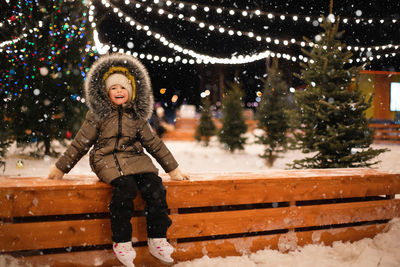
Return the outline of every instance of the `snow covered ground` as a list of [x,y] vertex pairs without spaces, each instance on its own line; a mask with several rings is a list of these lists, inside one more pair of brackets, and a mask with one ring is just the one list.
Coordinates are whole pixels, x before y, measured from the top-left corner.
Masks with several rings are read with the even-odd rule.
[[[303,154],[299,151],[289,151],[275,161],[273,168],[269,168],[264,164],[264,160],[257,156],[263,152],[263,146],[256,144],[252,144],[253,137],[249,134],[248,141],[244,151],[237,151],[233,154],[223,150],[220,144],[214,139],[207,148],[196,142],[170,141],[165,142],[179,163],[181,170],[188,173],[215,172],[230,172],[253,171],[260,171],[264,172],[275,169],[287,169],[286,164],[291,162],[296,159],[300,159],[310,155]],[[3,175],[24,176],[30,175],[38,176],[47,175],[48,169],[57,160],[54,158],[46,157],[41,160],[36,160],[26,155],[27,152],[12,145],[6,159],[6,169]],[[398,161],[400,157],[400,145],[380,144],[373,144],[372,148],[388,148],[392,151],[381,154],[377,159],[382,162],[374,167],[377,169],[390,172],[400,172],[400,165]],[[85,155],[71,171],[70,174],[93,174],[90,169],[88,162],[88,155]],[[22,160],[23,167],[17,167],[17,160]],[[63,152],[65,148],[55,146],[58,152]],[[159,167],[160,173],[164,173],[156,162],[154,163]],[[0,176],[2,171],[0,167]]]
[[204,257],[200,259],[193,260],[189,262],[182,262],[175,265],[175,267],[234,267],[325,267],[396,267],[400,266],[400,256],[398,252],[400,251],[400,219],[391,220],[391,226],[389,231],[385,233],[379,234],[372,239],[368,238],[352,243],[335,242],[332,246],[314,245],[308,245],[295,251],[287,253],[282,253],[275,250],[266,249],[252,254],[239,257],[213,258]]
[[[266,249],[253,254],[239,257],[215,258],[210,259],[206,256],[189,262],[182,262],[175,265],[176,267],[233,266],[248,267],[257,266],[261,267],[274,266],[300,266],[314,266],[335,267],[339,266],[366,267],[372,266],[391,267],[400,266],[400,219],[391,220],[390,231],[378,235],[372,239],[365,239],[352,243],[335,242],[332,246],[310,245],[289,253],[282,253],[278,251]],[[300,159],[306,156],[299,151],[289,151],[276,161],[273,167],[269,168],[264,165],[263,159],[259,158],[258,154],[262,153],[263,147],[255,144],[249,144],[244,151],[232,153],[223,150],[217,142],[212,142],[210,146],[206,147],[194,142],[166,141],[167,145],[178,161],[182,170],[187,173],[214,172],[230,172],[253,171],[267,172],[273,169],[285,169],[287,163],[291,163],[295,159]],[[25,155],[24,152],[12,145],[6,159],[6,169],[3,175],[20,176],[46,176],[50,166],[55,162],[55,158],[35,159]],[[392,151],[380,155],[378,159],[382,161],[376,168],[384,171],[400,173],[400,145],[382,145],[374,144],[373,148],[388,148]],[[70,173],[75,174],[92,174],[88,165],[88,156],[85,156]],[[16,259],[2,255],[0,259],[0,267],[7,266],[21,266]],[[64,149],[60,147],[58,151],[62,152]],[[22,160],[23,165],[16,163]]]

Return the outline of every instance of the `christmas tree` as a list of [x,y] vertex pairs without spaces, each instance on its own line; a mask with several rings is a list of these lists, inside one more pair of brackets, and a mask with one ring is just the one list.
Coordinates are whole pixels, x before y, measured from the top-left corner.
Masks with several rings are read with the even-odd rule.
[[195,135],[195,139],[200,142],[203,141],[206,147],[207,146],[208,146],[210,138],[210,137],[215,135],[216,133],[216,127],[212,120],[212,118],[210,110],[210,101],[208,97],[205,97],[203,101],[202,109],[199,124],[196,129]]
[[218,135],[219,140],[229,151],[234,152],[236,149],[243,150],[246,139],[243,135],[247,130],[247,126],[245,120],[243,116],[242,97],[242,93],[240,85],[236,83],[229,83],[230,90],[226,94],[222,102],[222,110],[223,118],[221,119],[222,127]]
[[36,144],[39,150],[44,151],[48,155],[52,153],[51,141],[56,139],[61,141],[71,136],[74,131],[79,127],[83,114],[87,110],[84,101],[82,89],[83,80],[88,67],[95,52],[91,51],[91,39],[89,33],[88,8],[80,1],[47,0],[49,1],[11,1],[9,7],[11,16],[8,20],[6,33],[11,41],[3,44],[0,48],[2,69],[0,71],[0,97],[1,105],[5,108],[1,115],[2,120],[7,119],[11,137],[21,145],[29,145]]
[[291,167],[296,168],[330,168],[353,167],[367,167],[377,163],[369,161],[385,150],[381,149],[377,150],[370,148],[373,138],[373,133],[369,128],[369,121],[365,116],[365,112],[371,104],[372,96],[367,100],[357,88],[350,90],[350,86],[361,68],[349,65],[348,60],[353,56],[338,39],[342,33],[338,31],[339,24],[325,19],[321,26],[325,31],[315,37],[316,43],[310,52],[303,49],[303,53],[309,58],[307,64],[301,64],[301,72],[299,76],[307,85],[304,91],[295,92],[295,102],[297,106],[295,121],[300,132],[294,133],[299,147],[305,153],[313,153],[312,157],[294,161]]
[[272,166],[279,153],[286,151],[287,143],[288,143],[286,135],[289,125],[287,111],[288,106],[287,95],[289,88],[287,84],[283,79],[283,72],[279,69],[277,58],[274,58],[271,67],[267,66],[268,75],[266,80],[264,82],[264,91],[261,98],[260,104],[256,112],[257,128],[262,129],[264,134],[256,136],[256,142],[265,146],[264,153],[259,157],[265,158],[267,166]]

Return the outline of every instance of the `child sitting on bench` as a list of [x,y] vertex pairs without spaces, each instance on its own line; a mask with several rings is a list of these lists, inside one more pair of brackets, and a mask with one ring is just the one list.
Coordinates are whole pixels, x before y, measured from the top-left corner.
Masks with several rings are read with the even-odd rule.
[[110,184],[113,188],[111,201],[109,205],[111,217],[111,222],[113,249],[116,256],[125,266],[132,267],[136,254],[132,246],[132,227],[130,221],[134,212],[133,201],[139,190],[146,203],[145,213],[147,223],[148,245],[150,253],[161,261],[168,263],[174,263],[171,255],[175,249],[166,241],[166,233],[171,221],[167,214],[166,191],[158,172],[151,159],[144,152],[144,148],[150,153],[170,176],[172,180],[183,180],[188,178],[180,170],[176,161],[166,146],[153,132],[147,121],[152,114],[153,104],[153,98],[150,80],[147,70],[136,58],[121,54],[111,54],[99,58],[93,65],[88,73],[84,86],[87,101],[89,108],[86,119],[71,144],[50,170],[48,178],[53,179],[61,179],[65,173],[69,172],[79,160],[93,146],[90,152],[90,164],[93,171],[101,181]]

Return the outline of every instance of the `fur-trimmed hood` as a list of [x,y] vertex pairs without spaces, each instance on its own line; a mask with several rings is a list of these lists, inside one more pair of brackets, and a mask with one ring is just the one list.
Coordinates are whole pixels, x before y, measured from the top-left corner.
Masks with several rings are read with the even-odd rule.
[[86,97],[87,103],[94,114],[102,119],[108,116],[114,107],[108,96],[103,77],[109,71],[110,67],[126,67],[130,73],[134,77],[136,89],[133,103],[129,103],[133,106],[133,111],[138,118],[146,120],[152,116],[154,102],[150,78],[146,69],[142,63],[136,58],[123,54],[115,53],[100,57],[92,66],[87,74],[86,80],[84,84],[84,89]]

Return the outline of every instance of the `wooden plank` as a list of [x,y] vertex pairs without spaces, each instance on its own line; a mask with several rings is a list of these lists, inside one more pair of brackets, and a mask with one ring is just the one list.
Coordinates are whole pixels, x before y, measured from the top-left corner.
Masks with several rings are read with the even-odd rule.
[[361,70],[360,73],[363,74],[367,74],[384,75],[396,75],[400,74],[400,72],[384,71],[367,70]]
[[375,135],[374,138],[377,139],[392,140],[400,140],[400,135],[395,135],[397,136],[391,135]]
[[9,189],[11,193],[15,190],[47,190],[70,189],[74,189],[78,188],[83,189],[88,189],[109,188],[110,186],[104,183],[100,182],[95,176],[85,175],[86,176],[78,175],[65,175],[65,179],[57,180],[48,179],[42,176],[34,177],[26,177],[22,178],[20,177],[6,176],[0,177],[0,190],[4,191]]
[[[171,181],[167,180],[163,182],[168,185],[172,185],[194,183],[215,183],[219,184],[223,180],[230,180],[226,182],[252,182],[256,180],[265,180],[265,182],[270,182],[288,179],[292,181],[300,182],[307,179],[327,180],[349,178],[376,178],[383,179],[397,177],[399,180],[400,174],[390,173],[367,168],[345,168],[343,169],[318,169],[296,170],[273,170],[266,172],[244,172],[222,173],[206,173],[192,174],[191,181]],[[7,190],[11,191],[40,190],[78,189],[87,189],[110,188],[110,186],[101,182],[94,176],[88,176],[66,175],[64,180],[50,180],[43,177],[20,178],[16,177],[0,177],[0,190],[6,192]],[[160,175],[163,177],[167,177],[167,175]]]
[[117,259],[111,250],[96,250],[94,251],[73,252],[67,253],[62,253],[42,255],[34,256],[22,257],[20,258],[21,264],[25,264],[34,267],[50,266],[53,267],[88,267],[99,266],[106,267],[119,266],[123,266]]
[[13,209],[14,201],[14,195],[8,194],[5,192],[0,191],[0,221],[1,223],[2,218],[9,218],[13,216],[14,212],[14,207]]
[[[41,249],[60,248],[76,246],[83,246],[111,244],[111,228],[109,219],[94,219],[92,220],[54,221],[48,222],[20,223],[15,224],[7,223],[0,223],[0,251],[5,252],[23,250]],[[132,219],[134,241],[147,241],[146,223],[144,217],[141,217]]]
[[[384,231],[386,224],[379,225],[357,226],[356,227],[313,231],[285,234],[276,234],[270,235],[238,238],[182,243],[177,243],[176,250],[172,255],[176,262],[181,262],[203,257],[203,256],[214,257],[239,256],[267,248],[284,251],[309,244],[321,244],[330,245],[335,241],[352,242],[360,240],[364,238],[372,238],[378,233]],[[40,267],[45,265],[49,265],[53,267],[62,267],[69,266],[80,267],[99,266],[108,267],[120,265],[113,254],[112,250],[103,250],[99,251],[88,251],[25,257],[22,261],[35,267]],[[148,252],[147,247],[136,247],[137,257],[134,262],[136,266],[151,266],[158,267],[164,265],[152,257]]]
[[400,199],[392,200],[346,203],[323,205],[293,207],[269,209],[262,209],[231,211],[201,213],[201,217],[199,214],[182,214],[172,217],[173,223],[168,232],[168,237],[173,238],[177,238],[209,236],[274,230],[340,224],[368,221],[391,219],[395,217],[400,217]]
[[[265,173],[251,173],[213,174],[191,175],[192,181],[164,181],[167,189],[167,201],[170,208],[179,208],[244,204],[278,202],[286,202],[304,200],[358,197],[380,195],[392,195],[400,193],[400,174],[393,174],[367,169],[326,169],[320,170],[273,171]],[[73,176],[64,180],[51,180],[36,178],[0,178],[0,193],[2,204],[0,211],[0,218],[6,218],[22,216],[32,216],[102,212],[108,212],[108,203],[111,193],[111,187],[94,179]],[[139,211],[145,206],[142,201],[137,198],[134,203]]]
[[392,128],[397,129],[395,128],[400,128],[400,124],[393,124],[377,123],[372,123],[368,125],[370,126],[368,127],[373,128]]
[[164,134],[162,137],[163,140],[170,140],[189,141],[193,141],[195,140],[194,135],[195,135],[195,131],[181,130],[174,130],[176,131],[171,131]]
[[[21,259],[21,263],[29,264],[33,267],[51,266],[52,267],[91,267],[95,266],[110,267],[123,266],[114,255],[112,250],[97,250],[93,251],[89,251],[65,253],[51,254],[45,255],[24,257]],[[135,267],[156,267],[171,266],[162,263],[149,254],[147,246],[143,247],[134,247],[137,255],[134,261]]]
[[[167,234],[170,239],[188,238],[265,231],[303,227],[350,223],[361,221],[368,221],[389,219],[400,216],[400,199],[354,203],[348,203],[267,209],[261,209],[215,212],[170,215],[173,222]],[[0,251],[10,251],[55,248],[74,246],[110,244],[111,233],[108,219],[63,221],[11,224],[0,224]],[[142,216],[132,220],[134,238],[138,241],[143,241],[147,240],[145,220]]]
[[110,202],[111,196],[109,188],[87,189],[82,189],[78,188],[74,190],[66,190],[62,189],[56,190],[50,190],[46,191],[42,190],[36,191],[37,190],[24,191],[19,193],[15,193],[14,210],[13,217],[23,216],[34,216],[49,215],[72,214],[99,213],[109,212],[106,204]]
[[[323,177],[319,177],[315,174],[306,179],[270,177],[265,179],[257,179],[257,175],[247,175],[252,179],[241,180],[232,175],[224,177],[220,175],[219,180],[209,181],[206,184],[199,181],[195,181],[187,183],[182,183],[177,186],[171,182],[167,185],[168,206],[172,207],[190,207],[209,206],[232,205],[256,203],[286,202],[303,200],[324,199],[359,197],[392,194],[396,194],[400,193],[400,176],[396,175],[384,177],[376,177],[366,174],[363,176]],[[327,176],[329,171],[325,171]]]
[[384,144],[382,143],[388,144],[388,143],[392,144],[396,144],[400,143],[400,140],[384,140],[374,139],[374,143],[379,143]]
[[199,120],[195,118],[177,118],[176,121],[176,128],[181,129],[188,129],[195,130],[199,122]]
[[388,128],[386,129],[378,129],[380,130],[376,129],[375,132],[375,134],[379,134],[377,135],[384,133],[389,133],[400,134],[400,130]]
[[[109,211],[108,205],[111,198],[111,188],[97,188],[83,189],[79,188],[75,189],[36,190],[16,191],[9,196],[12,196],[12,201],[8,201],[8,205],[12,205],[12,208],[6,209],[0,213],[1,217],[6,218],[32,216],[56,215],[77,214],[102,213],[108,213]],[[139,197],[134,200],[135,210],[144,210],[144,201]]]

